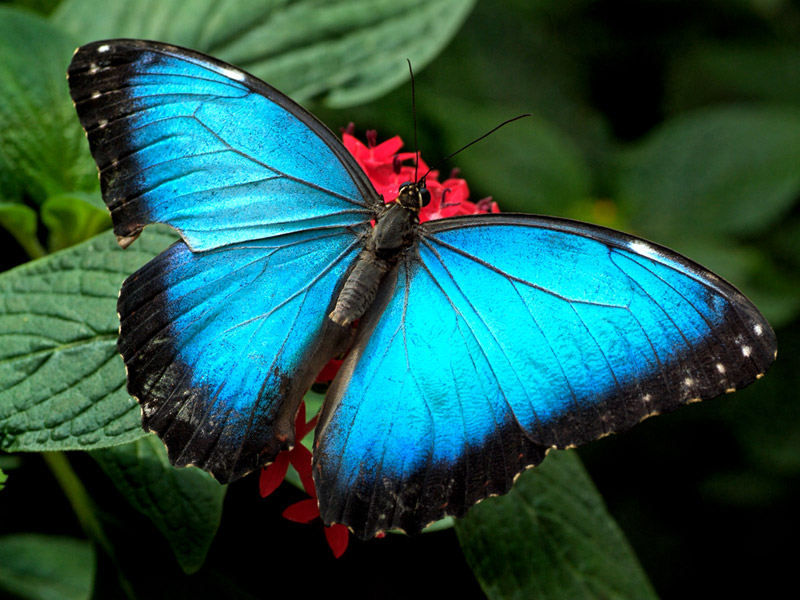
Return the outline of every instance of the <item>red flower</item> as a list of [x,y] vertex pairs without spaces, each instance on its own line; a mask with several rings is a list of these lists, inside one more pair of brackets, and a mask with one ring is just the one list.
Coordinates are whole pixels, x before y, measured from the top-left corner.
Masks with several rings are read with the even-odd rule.
[[317,376],[316,383],[328,383],[332,381],[344,360],[340,358],[335,359],[331,359]]
[[[399,153],[403,143],[398,135],[377,145],[375,131],[367,131],[367,146],[352,135],[352,126],[343,132],[343,143],[362,168],[377,191],[388,204],[396,198],[401,185],[424,175],[428,170],[428,166],[420,157],[418,169],[414,165],[415,152]],[[420,211],[420,222],[455,216],[494,212],[499,212],[497,205],[490,197],[475,203],[468,201],[469,191],[466,180],[456,177],[456,172],[443,182],[438,181],[439,171],[431,171],[426,178],[426,186],[431,195],[431,202]]]
[[[311,471],[311,453],[301,442],[304,437],[314,429],[317,419],[316,415],[306,424],[306,417],[305,402],[301,402],[295,421],[296,437],[295,446],[290,450],[279,453],[274,462],[263,468],[259,480],[259,489],[261,497],[266,497],[276,490],[284,479],[290,463],[295,468],[307,493],[316,498]],[[314,491],[312,495],[309,490]]]
[[[312,474],[312,454],[301,442],[304,437],[315,428],[317,416],[306,422],[305,402],[301,402],[295,421],[296,433],[296,444],[294,448],[280,453],[274,462],[263,469],[260,476],[259,485],[261,496],[265,497],[273,492],[283,480],[290,462],[300,477],[304,489],[310,498],[291,505],[284,511],[282,516],[295,522],[306,523],[320,517],[316,492]],[[325,527],[325,535],[329,545],[335,557],[339,558],[345,551],[349,541],[349,532],[345,526],[338,524]]]
[[[398,135],[378,145],[376,131],[367,131],[367,146],[352,135],[352,123],[343,134],[343,143],[362,168],[377,191],[387,203],[395,199],[402,184],[426,175],[428,168],[420,156],[418,168],[414,166],[415,152],[399,153],[403,143]],[[304,489],[310,498],[289,506],[283,513],[284,518],[305,524],[320,516],[311,465],[312,453],[300,442],[314,428],[317,420],[316,416],[306,423],[305,402],[300,405],[296,419],[296,445],[292,450],[281,452],[273,463],[262,469],[259,484],[261,496],[265,497],[274,491],[283,480],[290,464],[294,467],[300,477]],[[455,171],[443,182],[438,181],[439,171],[431,171],[426,177],[426,186],[431,195],[431,202],[420,211],[420,222],[455,216],[494,212],[499,212],[497,205],[490,197],[475,203],[468,200],[469,190],[465,180],[457,177]],[[345,525],[335,524],[324,528],[328,544],[337,558],[343,554],[348,544],[349,533]],[[317,382],[330,382],[338,371],[342,359],[332,359],[317,376]]]

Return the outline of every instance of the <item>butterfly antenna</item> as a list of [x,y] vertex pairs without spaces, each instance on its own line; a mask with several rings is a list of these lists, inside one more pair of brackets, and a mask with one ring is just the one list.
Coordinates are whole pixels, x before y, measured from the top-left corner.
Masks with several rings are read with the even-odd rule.
[[[473,140],[454,152],[443,158],[438,161],[432,166],[428,170],[420,179],[424,180],[430,172],[436,169],[440,165],[471,146],[487,137],[506,125],[523,118],[532,116],[532,113],[525,113],[509,119],[501,123],[479,137]],[[416,126],[415,128],[415,136],[416,134]]]
[[409,67],[411,85],[412,105],[413,131],[414,131],[415,169],[414,180],[418,181],[417,177],[418,173],[419,159],[420,157],[418,148],[417,129],[416,107],[415,102],[415,84],[413,71],[410,59],[406,59]]

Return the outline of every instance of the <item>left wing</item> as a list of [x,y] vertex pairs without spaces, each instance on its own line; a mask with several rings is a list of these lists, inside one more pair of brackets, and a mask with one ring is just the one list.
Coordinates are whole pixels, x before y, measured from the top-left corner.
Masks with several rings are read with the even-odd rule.
[[365,317],[356,345],[333,383],[316,432],[314,470],[323,521],[347,523],[362,538],[393,527],[413,532],[446,515],[462,516],[477,500],[508,491],[519,471],[541,462],[547,449],[579,445],[606,434],[627,429],[645,417],[740,388],[761,375],[775,358],[775,334],[758,310],[730,284],[674,252],[618,232],[565,220],[518,215],[495,214],[425,222],[418,248],[402,259],[395,277],[384,282],[374,305]]
[[350,153],[322,123],[286,96],[240,69],[192,50],[151,41],[120,39],[92,43],[77,49],[68,71],[70,91],[98,167],[103,198],[110,211],[119,243],[124,247],[133,242],[147,224],[161,222],[176,228],[183,239],[124,281],[118,304],[121,326],[118,347],[126,363],[129,392],[141,402],[144,428],[159,433],[174,465],[200,465],[225,483],[273,460],[276,453],[294,444],[293,419],[300,401],[324,363],[348,341],[349,331],[333,325],[326,316],[343,278],[358,252],[382,201]]
[[151,41],[120,39],[90,43],[77,50],[68,70],[70,91],[100,173],[101,189],[121,245],[128,246],[148,223],[162,222],[175,228],[194,251],[315,228],[351,226],[366,231],[382,201],[352,156],[322,123],[282,93],[238,68],[192,50]]

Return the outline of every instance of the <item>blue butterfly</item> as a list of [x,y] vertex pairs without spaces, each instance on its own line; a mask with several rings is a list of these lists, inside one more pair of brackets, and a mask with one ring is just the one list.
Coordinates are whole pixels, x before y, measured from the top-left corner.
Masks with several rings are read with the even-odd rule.
[[350,350],[328,392],[316,431],[313,469],[323,521],[343,523],[364,539],[394,527],[413,533],[445,515],[461,516],[481,498],[507,492],[520,471],[540,463],[548,449],[575,446],[630,427],[646,417],[741,388],[761,376],[776,357],[776,340],[770,325],[747,298],[720,277],[668,249],[616,231],[563,219],[516,214],[489,214],[418,223],[418,211],[428,198],[424,179],[404,185],[398,198],[386,205],[348,151],[322,123],[283,94],[241,70],[197,52],[155,42],[111,39],[78,48],[69,69],[70,90],[100,173],[101,187],[120,245],[127,247],[149,223],[172,225],[183,238],[123,282],[118,305],[121,322],[119,348],[127,367],[129,392],[141,402],[144,427],[162,437],[174,465],[197,465],[226,483],[268,463],[295,443],[293,422],[301,400],[322,367],[333,357]]

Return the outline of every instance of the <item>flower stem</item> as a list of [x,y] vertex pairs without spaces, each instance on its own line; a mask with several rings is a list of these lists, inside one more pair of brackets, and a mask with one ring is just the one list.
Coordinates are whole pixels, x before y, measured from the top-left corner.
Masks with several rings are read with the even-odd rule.
[[131,586],[124,576],[114,553],[113,546],[107,538],[100,522],[96,516],[93,503],[86,488],[72,468],[64,452],[43,452],[41,454],[65,495],[73,510],[85,534],[110,557],[117,568],[118,580],[124,596],[133,600],[135,595]]

